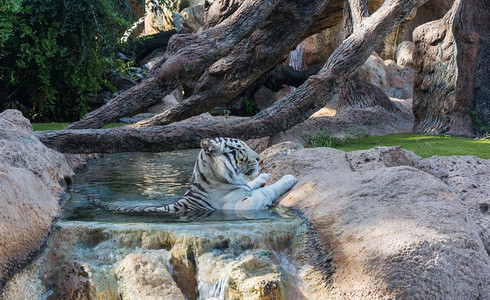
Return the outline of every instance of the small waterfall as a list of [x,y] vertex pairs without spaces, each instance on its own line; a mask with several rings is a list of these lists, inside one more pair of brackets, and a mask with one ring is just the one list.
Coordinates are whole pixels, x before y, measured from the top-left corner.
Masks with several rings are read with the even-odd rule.
[[300,42],[295,49],[289,53],[289,66],[296,70],[301,70],[303,66],[302,58],[303,56],[303,49],[304,41]]
[[197,263],[197,277],[199,296],[198,300],[218,299],[223,300],[225,297],[225,289],[228,283],[231,270],[231,265],[232,259],[227,255],[222,252],[214,251],[211,253],[206,253],[199,257]]
[[198,300],[206,300],[215,299],[224,300],[225,294],[225,289],[228,283],[229,276],[224,276],[224,277],[220,277],[218,281],[212,284],[207,283],[200,281],[198,276],[198,286],[199,296]]

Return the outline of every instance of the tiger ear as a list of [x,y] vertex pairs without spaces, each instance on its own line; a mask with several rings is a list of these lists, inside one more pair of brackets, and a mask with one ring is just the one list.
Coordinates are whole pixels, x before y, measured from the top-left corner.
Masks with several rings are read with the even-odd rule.
[[216,155],[217,155],[221,153],[220,149],[220,145],[213,141],[213,140],[206,138],[205,138],[201,140],[201,147],[207,154]]

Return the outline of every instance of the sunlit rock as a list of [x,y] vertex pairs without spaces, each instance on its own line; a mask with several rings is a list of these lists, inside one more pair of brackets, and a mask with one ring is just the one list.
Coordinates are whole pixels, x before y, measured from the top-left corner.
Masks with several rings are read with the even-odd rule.
[[395,56],[396,62],[399,66],[409,67],[413,68],[413,42],[408,41],[404,41],[398,45]]
[[163,250],[159,251],[153,251],[149,253],[135,254],[130,254],[120,261],[116,263],[114,270],[117,278],[118,288],[123,299],[173,299],[177,300],[180,299],[185,300],[184,296],[172,278],[166,267],[170,254],[166,251]]
[[[271,181],[287,173],[295,174],[299,181],[291,191],[280,200],[280,204],[300,211],[309,221],[305,248],[309,252],[296,251],[298,273],[307,286],[311,286],[316,299],[379,299],[383,298],[452,299],[490,298],[490,292],[486,287],[490,279],[490,259],[488,255],[489,217],[488,212],[490,161],[472,157],[436,157],[424,159],[397,147],[379,147],[364,151],[344,152],[329,148],[301,149],[273,155],[274,164],[269,162],[267,155],[262,154],[264,169],[271,173]],[[469,166],[458,172],[457,167],[468,162]],[[469,199],[464,195],[471,192]],[[267,151],[274,154],[273,148]]]
[[0,225],[0,284],[0,290],[8,279],[16,271],[26,265],[45,242],[54,218],[59,214],[59,200],[63,190],[59,183],[64,177],[70,177],[73,173],[64,156],[44,146],[36,137],[28,120],[17,110],[6,110],[0,114],[0,208]]

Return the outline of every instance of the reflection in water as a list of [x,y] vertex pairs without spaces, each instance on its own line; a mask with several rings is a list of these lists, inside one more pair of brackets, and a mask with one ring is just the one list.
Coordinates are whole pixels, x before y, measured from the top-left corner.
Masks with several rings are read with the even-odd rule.
[[199,149],[159,153],[123,153],[107,155],[99,159],[90,162],[88,166],[78,172],[74,178],[73,191],[63,209],[62,219],[67,220],[113,222],[146,222],[150,223],[189,222],[199,220],[211,221],[268,220],[280,217],[275,212],[267,211],[233,212],[234,211],[191,212],[177,215],[160,213],[148,214],[125,214],[99,209],[90,204],[88,200],[88,195],[96,195],[99,200],[111,202],[117,201],[119,205],[159,205],[172,203],[185,193],[186,188],[192,174],[194,163],[199,151]]

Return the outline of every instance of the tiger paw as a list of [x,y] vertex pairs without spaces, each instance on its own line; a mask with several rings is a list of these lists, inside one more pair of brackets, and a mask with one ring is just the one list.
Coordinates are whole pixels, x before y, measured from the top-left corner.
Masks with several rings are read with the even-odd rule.
[[257,181],[262,183],[263,186],[267,181],[269,179],[270,175],[269,173],[261,173],[256,179]]
[[254,190],[263,187],[269,178],[270,176],[271,175],[267,173],[263,173],[258,176],[251,182],[248,184],[251,189]]
[[288,174],[289,175],[284,175],[281,179],[283,182],[291,187],[295,185],[297,182],[297,178],[296,180],[295,176]]

